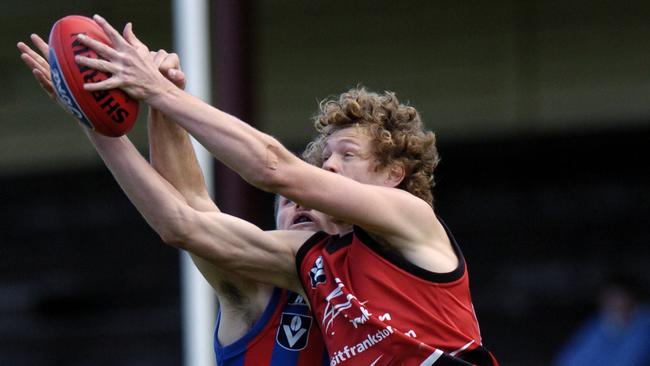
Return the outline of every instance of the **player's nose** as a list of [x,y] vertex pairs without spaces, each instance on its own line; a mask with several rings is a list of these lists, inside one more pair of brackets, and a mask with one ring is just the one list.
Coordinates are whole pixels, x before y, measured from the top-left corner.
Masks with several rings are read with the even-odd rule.
[[329,157],[323,162],[322,168],[325,170],[330,171],[336,173],[338,173],[339,170],[338,163],[334,155],[333,155]]

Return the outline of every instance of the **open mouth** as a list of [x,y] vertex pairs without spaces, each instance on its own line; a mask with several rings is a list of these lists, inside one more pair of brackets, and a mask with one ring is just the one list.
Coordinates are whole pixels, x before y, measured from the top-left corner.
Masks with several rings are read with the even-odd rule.
[[298,224],[310,222],[311,222],[315,221],[310,217],[306,215],[299,215],[295,217],[292,223],[293,225]]

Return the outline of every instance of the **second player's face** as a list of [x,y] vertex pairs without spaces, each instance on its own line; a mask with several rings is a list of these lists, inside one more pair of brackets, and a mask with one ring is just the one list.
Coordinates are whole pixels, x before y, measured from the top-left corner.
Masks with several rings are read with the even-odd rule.
[[318,211],[306,208],[284,197],[280,196],[279,198],[276,221],[277,229],[284,230],[289,230],[324,231],[330,234],[336,234],[337,230],[330,217]]

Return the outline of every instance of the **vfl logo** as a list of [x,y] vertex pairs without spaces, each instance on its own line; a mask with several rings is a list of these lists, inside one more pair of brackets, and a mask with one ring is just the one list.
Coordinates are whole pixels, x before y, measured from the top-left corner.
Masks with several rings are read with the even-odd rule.
[[299,351],[306,348],[312,320],[311,316],[291,313],[282,313],[281,322],[276,337],[276,342],[282,347],[291,351]]
[[308,306],[308,304],[304,298],[300,294],[291,292],[288,292],[287,304],[290,305],[304,306]]
[[326,282],[326,275],[324,269],[324,265],[322,256],[319,256],[316,260],[314,264],[309,273],[310,277],[311,283],[312,288],[315,288],[318,284]]

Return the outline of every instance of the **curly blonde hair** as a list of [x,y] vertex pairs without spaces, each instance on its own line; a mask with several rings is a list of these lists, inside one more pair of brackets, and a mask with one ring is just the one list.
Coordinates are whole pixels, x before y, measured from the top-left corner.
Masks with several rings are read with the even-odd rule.
[[376,163],[376,169],[384,168],[393,163],[398,162],[405,168],[405,177],[398,187],[405,190],[422,199],[433,207],[434,170],[440,159],[437,151],[435,133],[425,130],[419,114],[415,108],[400,103],[393,92],[386,91],[382,94],[367,91],[364,87],[356,87],[336,97],[323,100],[320,104],[319,113],[314,117],[316,130],[320,133],[308,145],[302,157],[315,166],[323,166],[323,150],[329,136],[336,131],[352,126],[364,127],[371,138],[372,153]]

